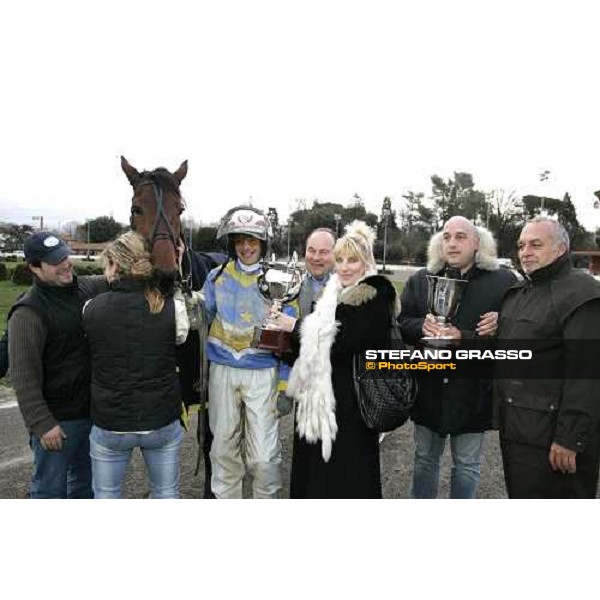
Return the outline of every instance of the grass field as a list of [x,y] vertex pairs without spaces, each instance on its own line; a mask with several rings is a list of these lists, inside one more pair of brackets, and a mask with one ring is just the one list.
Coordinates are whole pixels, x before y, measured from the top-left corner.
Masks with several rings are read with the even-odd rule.
[[[0,281],[0,334],[2,334],[6,328],[6,319],[8,311],[19,295],[28,289],[28,286],[18,286],[9,281]],[[7,377],[0,379],[0,386],[4,387],[8,385]]]
[[6,319],[8,311],[19,295],[28,289],[28,286],[18,286],[13,284],[10,280],[12,272],[16,265],[23,262],[23,261],[7,262],[3,262],[9,271],[8,280],[4,281],[0,281],[0,333],[6,329]]
[[0,331],[3,331],[6,327],[6,318],[9,309],[16,300],[20,294],[27,290],[29,286],[18,286],[9,281],[0,281]]
[[400,295],[402,292],[404,285],[405,285],[404,282],[395,281],[393,282],[392,282],[395,288],[398,295]]

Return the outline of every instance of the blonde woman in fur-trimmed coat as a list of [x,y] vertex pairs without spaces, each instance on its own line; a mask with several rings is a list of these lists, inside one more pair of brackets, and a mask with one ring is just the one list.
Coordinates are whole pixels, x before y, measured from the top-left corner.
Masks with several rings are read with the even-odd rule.
[[389,344],[391,317],[395,310],[396,292],[389,280],[377,275],[373,252],[374,234],[365,223],[356,220],[348,227],[345,235],[337,241],[334,250],[336,268],[314,310],[300,325],[301,346],[288,385],[288,394],[296,399],[296,431],[294,440],[290,494],[292,498],[381,498],[381,485],[378,434],[367,429],[360,417],[353,382],[352,359],[355,354],[370,348],[385,348]]

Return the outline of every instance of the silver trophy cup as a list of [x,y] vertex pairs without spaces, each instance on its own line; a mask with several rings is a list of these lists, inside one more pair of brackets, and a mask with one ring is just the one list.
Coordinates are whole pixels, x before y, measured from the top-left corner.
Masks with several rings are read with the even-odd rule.
[[[293,300],[298,296],[302,279],[302,272],[295,261],[290,261],[283,270],[274,267],[264,260],[262,265],[263,273],[259,277],[257,282],[261,295],[270,301],[274,310],[281,311],[283,305]],[[291,334],[274,329],[270,318],[266,317],[259,328],[255,326],[252,347],[268,350],[278,354],[282,354],[291,349]]]
[[[449,278],[427,275],[428,285],[428,309],[430,313],[434,315],[437,322],[444,328],[448,326],[447,321],[454,317],[459,307],[462,293],[467,284],[466,280],[451,279]],[[422,337],[423,340],[446,340],[453,339],[448,335],[440,334],[442,335],[435,337]]]

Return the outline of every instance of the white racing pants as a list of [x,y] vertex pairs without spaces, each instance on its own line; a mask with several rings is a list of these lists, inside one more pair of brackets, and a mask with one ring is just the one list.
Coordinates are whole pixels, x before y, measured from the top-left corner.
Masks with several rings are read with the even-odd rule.
[[214,437],[210,453],[212,468],[211,488],[217,498],[242,498],[242,482],[245,472],[241,451],[242,435],[245,441],[247,469],[253,478],[253,498],[277,498],[282,490],[281,451],[276,405],[277,371],[275,367],[264,369],[242,369],[211,363],[209,379],[209,424]]

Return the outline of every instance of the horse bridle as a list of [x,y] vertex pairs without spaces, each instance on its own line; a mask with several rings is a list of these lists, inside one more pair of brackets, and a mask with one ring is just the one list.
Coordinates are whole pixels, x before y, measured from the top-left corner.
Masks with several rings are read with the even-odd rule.
[[[154,192],[156,207],[154,222],[148,239],[153,247],[155,240],[166,239],[170,240],[175,248],[177,247],[177,238],[171,225],[165,213],[163,198],[163,189],[153,181],[145,181],[147,182],[142,182],[136,186],[136,191],[140,186],[151,184]],[[157,229],[161,220],[165,223],[168,232],[157,232]],[[131,208],[132,213],[130,218],[132,229],[134,226],[133,206]]]
[[[177,254],[178,240],[168,218],[164,211],[163,190],[161,186],[157,185],[155,181],[143,181],[138,184],[135,189],[135,194],[140,186],[151,184],[154,192],[156,207],[154,223],[148,238],[151,248],[153,248],[155,241],[163,239],[170,240]],[[189,256],[189,250],[182,235],[181,237],[188,255],[188,259],[190,266],[190,272],[185,278],[181,269],[179,269],[179,276],[185,290],[187,288],[191,289],[191,259]],[[162,219],[167,227],[167,232],[157,232],[158,225]],[[131,227],[135,230],[134,224],[133,205],[131,209],[130,223]]]

